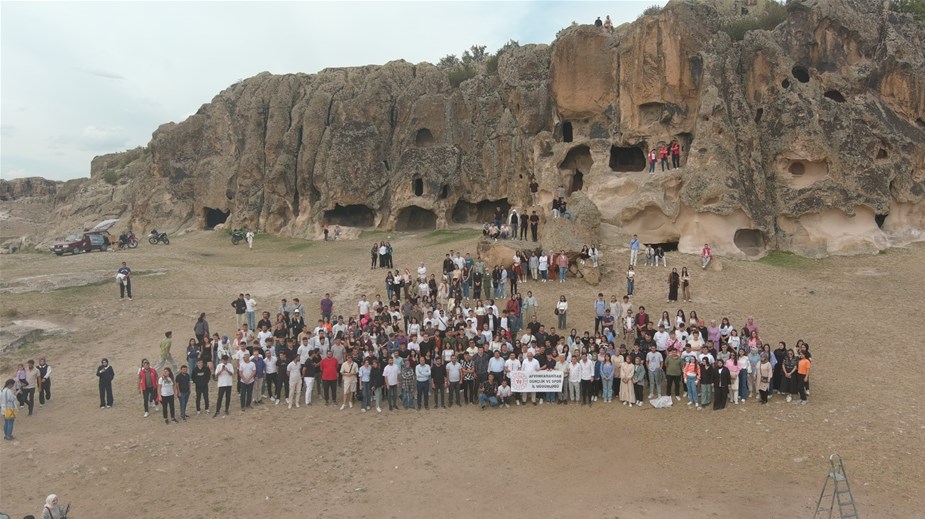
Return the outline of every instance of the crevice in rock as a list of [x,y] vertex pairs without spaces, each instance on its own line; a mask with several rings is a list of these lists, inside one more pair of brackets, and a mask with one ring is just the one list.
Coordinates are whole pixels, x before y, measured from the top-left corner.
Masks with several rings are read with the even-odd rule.
[[886,214],[875,214],[875,221],[879,229],[882,229],[886,221],[888,215]]
[[439,196],[440,199],[446,199],[449,195],[449,185],[445,184],[443,184],[440,191]]
[[397,231],[409,231],[432,230],[436,230],[436,214],[431,210],[412,205],[404,208],[400,209],[397,215],[394,228]]
[[577,191],[581,191],[583,188],[583,174],[580,170],[576,170],[575,174],[572,176],[568,190],[569,195]]
[[496,200],[484,200],[474,203],[460,199],[455,205],[452,212],[451,219],[453,223],[462,224],[472,224],[470,223],[482,224],[494,220],[495,211],[499,206],[505,215],[509,213],[511,206],[507,198]]
[[563,142],[569,143],[573,141],[573,132],[572,123],[568,121],[564,121],[562,125],[562,134]]
[[755,113],[754,122],[758,125],[761,121],[763,116],[763,112],[764,112],[763,108],[758,108]]
[[375,211],[366,205],[350,205],[342,206],[336,203],[334,209],[324,211],[323,216],[326,223],[333,225],[337,225],[353,227],[372,227],[375,223]]
[[610,151],[609,168],[615,172],[633,172],[644,171],[646,167],[646,158],[642,148],[638,146],[620,147],[612,145]]
[[888,152],[883,148],[879,148],[876,157],[876,159],[881,160],[887,159],[888,157]]
[[844,96],[838,90],[829,90],[824,93],[824,97],[839,103],[843,103],[847,101]]

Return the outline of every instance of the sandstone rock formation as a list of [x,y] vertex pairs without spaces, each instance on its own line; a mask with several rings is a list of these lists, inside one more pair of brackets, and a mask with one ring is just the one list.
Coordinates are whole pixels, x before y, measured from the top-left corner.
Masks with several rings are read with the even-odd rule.
[[[600,240],[609,245],[623,244],[633,232],[646,242],[677,243],[679,251],[694,253],[707,241],[717,255],[753,259],[774,248],[809,256],[871,252],[925,237],[925,28],[909,17],[885,11],[884,3],[860,0],[790,0],[787,20],[772,31],[751,31],[738,43],[719,30],[723,17],[707,2],[671,1],[658,15],[642,17],[609,33],[588,25],[564,29],[552,45],[525,45],[501,54],[497,72],[485,72],[453,88],[445,71],[433,65],[404,62],[279,76],[263,73],[227,88],[187,120],[158,127],[147,147],[95,158],[90,180],[57,188],[54,233],[75,222],[120,217],[142,232],[150,228],[209,228],[222,223],[304,238],[318,237],[323,223],[402,230],[439,228],[488,220],[496,206],[524,208],[529,204],[528,180],[534,174],[542,187],[539,200],[547,214],[555,190],[583,192],[600,211]],[[645,153],[674,139],[684,148],[681,170],[647,175]]]

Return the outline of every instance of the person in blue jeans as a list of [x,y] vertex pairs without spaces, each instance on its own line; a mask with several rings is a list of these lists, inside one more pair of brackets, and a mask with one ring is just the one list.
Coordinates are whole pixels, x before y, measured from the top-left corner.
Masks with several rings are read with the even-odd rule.
[[15,379],[7,379],[0,393],[0,412],[4,420],[3,435],[4,440],[14,440],[13,432],[15,419],[19,406],[14,390]]
[[426,410],[429,410],[429,398],[431,383],[431,368],[426,362],[426,358],[422,355],[419,359],[419,363],[415,368],[415,373],[417,389],[417,409],[421,411],[422,403]]
[[481,409],[485,409],[486,405],[490,405],[492,407],[496,407],[499,403],[496,395],[497,391],[497,387],[494,381],[494,375],[489,372],[488,379],[484,382],[483,382],[480,388],[479,401],[479,405]]

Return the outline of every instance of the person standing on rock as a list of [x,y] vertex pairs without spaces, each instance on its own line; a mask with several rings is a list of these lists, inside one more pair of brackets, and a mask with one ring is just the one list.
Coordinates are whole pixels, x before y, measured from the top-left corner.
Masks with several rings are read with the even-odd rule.
[[675,169],[679,169],[680,165],[681,147],[677,140],[671,142],[670,150],[672,158],[672,164]]
[[654,174],[658,157],[656,149],[652,148],[648,154],[649,166],[649,174]]
[[630,266],[636,266],[637,262],[638,255],[641,245],[641,243],[636,234],[634,234],[630,242],[629,246],[631,255],[630,260]]
[[530,229],[533,243],[538,241],[538,231],[539,217],[536,212],[537,211],[532,211],[529,221]]
[[519,226],[519,217],[518,213],[516,209],[511,209],[511,212],[509,216],[509,223],[511,230],[510,237],[512,240],[516,240],[518,236],[517,230]]
[[132,301],[131,273],[131,269],[127,266],[126,262],[122,262],[120,267],[117,271],[116,277],[120,288],[120,300],[124,300],[127,294],[128,299]]
[[526,208],[522,212],[519,219],[520,232],[519,239],[525,241],[526,241],[527,237],[527,231],[529,224],[529,219]]
[[671,166],[669,162],[669,150],[666,145],[662,145],[659,150],[659,154],[661,166],[661,171],[663,172],[667,170],[669,171],[671,170]]
[[595,26],[599,28],[603,27],[603,23],[600,17],[597,17],[594,23]]
[[98,366],[96,375],[98,379],[100,402],[100,408],[110,408],[113,404],[113,397],[112,384],[115,374],[113,369],[106,358],[103,358],[100,366]]
[[249,230],[248,230],[245,235],[246,240],[248,244],[248,248],[252,250],[253,249],[253,245],[255,233],[253,231]]

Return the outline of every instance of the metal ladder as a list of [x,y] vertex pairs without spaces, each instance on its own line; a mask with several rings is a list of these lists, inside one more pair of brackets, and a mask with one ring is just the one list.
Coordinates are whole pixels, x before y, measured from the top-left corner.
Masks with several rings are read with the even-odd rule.
[[[860,517],[858,513],[845,470],[843,459],[837,454],[833,454],[829,457],[830,467],[824,486],[817,502],[817,506],[814,515],[814,519],[823,517],[844,519]],[[823,507],[827,504],[828,508]]]

